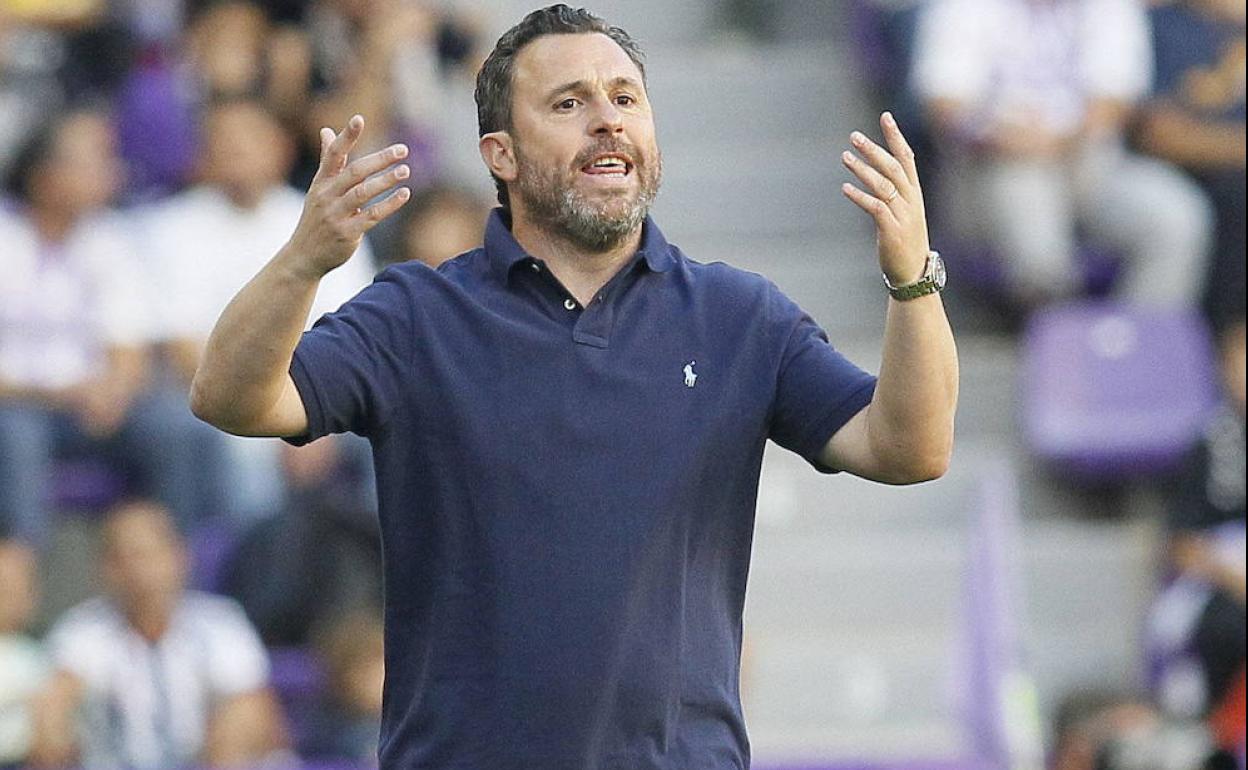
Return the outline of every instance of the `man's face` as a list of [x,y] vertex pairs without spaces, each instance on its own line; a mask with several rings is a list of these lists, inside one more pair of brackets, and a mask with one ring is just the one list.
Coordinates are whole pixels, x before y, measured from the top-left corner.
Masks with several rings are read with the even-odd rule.
[[53,205],[77,212],[86,212],[105,206],[116,196],[124,179],[122,163],[118,157],[113,129],[105,116],[88,111],[72,115],[57,130],[53,152],[43,165],[33,185],[33,196],[42,204]]
[[220,187],[240,206],[252,207],[266,191],[281,183],[289,169],[291,158],[291,144],[282,127],[262,109],[245,101],[219,107],[210,114],[205,125],[206,133],[200,171],[202,180]]
[[509,186],[514,214],[589,251],[600,252],[611,248],[640,227],[659,189],[662,172],[661,154],[657,146],[653,116],[640,71],[620,46],[602,34],[563,34],[544,36],[530,43],[517,54],[514,71],[512,136],[517,177]]
[[113,514],[105,524],[103,550],[103,575],[111,593],[123,607],[134,610],[171,607],[184,588],[187,570],[187,557],[173,524],[165,512],[148,504],[134,504]]

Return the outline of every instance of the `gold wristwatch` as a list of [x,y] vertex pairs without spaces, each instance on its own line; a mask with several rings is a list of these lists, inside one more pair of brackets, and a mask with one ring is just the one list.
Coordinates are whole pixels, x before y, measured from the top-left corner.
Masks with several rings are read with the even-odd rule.
[[946,285],[947,275],[944,262],[939,253],[935,251],[930,251],[926,263],[924,273],[920,279],[912,283],[900,286],[895,286],[889,281],[887,274],[883,276],[884,282],[891,296],[898,301],[907,301],[942,291]]

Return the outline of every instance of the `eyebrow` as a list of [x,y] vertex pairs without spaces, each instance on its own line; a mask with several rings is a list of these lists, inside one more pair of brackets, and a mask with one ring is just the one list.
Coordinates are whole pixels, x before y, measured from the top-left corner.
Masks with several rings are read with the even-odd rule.
[[[579,92],[588,90],[589,85],[587,81],[583,80],[577,80],[559,86],[551,90],[547,96],[547,100],[552,99],[558,95],[567,92]],[[608,83],[608,87],[613,88],[624,86],[640,90],[642,86],[636,79],[625,76],[620,76],[613,79]]]

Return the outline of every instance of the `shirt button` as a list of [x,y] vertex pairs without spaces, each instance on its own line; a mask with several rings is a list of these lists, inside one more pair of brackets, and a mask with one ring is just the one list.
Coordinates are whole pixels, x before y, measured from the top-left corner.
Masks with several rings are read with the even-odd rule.
[[577,309],[577,304],[575,300],[571,298],[565,299],[564,305],[565,309],[571,311]]
[[536,262],[531,262],[530,265],[534,272],[541,272],[541,266]]

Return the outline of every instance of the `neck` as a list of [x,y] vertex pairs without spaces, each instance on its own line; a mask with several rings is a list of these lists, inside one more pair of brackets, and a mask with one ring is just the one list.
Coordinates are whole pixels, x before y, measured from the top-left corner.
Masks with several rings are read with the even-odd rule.
[[141,603],[141,606],[127,608],[126,615],[132,627],[145,639],[153,643],[162,638],[169,628],[174,607],[153,601]]
[[56,206],[47,206],[35,204],[31,209],[30,214],[31,220],[41,239],[51,243],[59,243],[65,240],[79,218],[77,214],[71,210]]
[[537,225],[517,211],[513,213],[512,235],[528,254],[544,262],[564,286],[582,306],[588,305],[597,293],[640,249],[642,236],[641,226],[604,252],[588,251],[572,243],[566,238]]
[[246,211],[254,211],[259,205],[270,187],[264,186],[232,185],[221,185],[217,188],[222,192],[233,207]]

